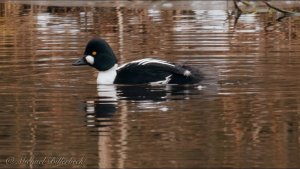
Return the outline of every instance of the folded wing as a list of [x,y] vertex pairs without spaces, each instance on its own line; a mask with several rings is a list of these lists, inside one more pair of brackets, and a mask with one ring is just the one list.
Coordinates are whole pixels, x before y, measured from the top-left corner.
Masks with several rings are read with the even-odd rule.
[[149,83],[154,84],[188,84],[195,83],[199,82],[202,78],[202,74],[192,67],[177,65],[162,60],[154,59],[143,59],[130,62],[121,66],[117,70],[117,77],[114,83],[119,84],[145,84]]

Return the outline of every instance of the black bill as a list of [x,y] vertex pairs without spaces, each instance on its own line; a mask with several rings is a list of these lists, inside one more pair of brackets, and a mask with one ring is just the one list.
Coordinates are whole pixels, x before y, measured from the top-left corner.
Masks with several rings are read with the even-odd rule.
[[81,58],[72,64],[74,66],[87,65],[87,63],[84,58],[83,56],[82,58]]

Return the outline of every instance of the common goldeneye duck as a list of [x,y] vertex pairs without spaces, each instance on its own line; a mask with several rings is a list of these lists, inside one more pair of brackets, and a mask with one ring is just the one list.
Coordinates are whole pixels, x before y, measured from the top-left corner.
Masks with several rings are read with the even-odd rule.
[[99,72],[97,79],[97,84],[149,84],[153,85],[176,84],[194,84],[200,82],[203,78],[202,73],[197,69],[193,67],[184,65],[176,64],[171,63],[166,61],[157,59],[149,58],[137,60],[124,64],[119,67],[118,68],[117,59],[112,49],[109,45],[104,39],[96,38],[89,41],[86,47],[83,57],[72,64],[76,66],[81,65],[89,65],[97,69]]

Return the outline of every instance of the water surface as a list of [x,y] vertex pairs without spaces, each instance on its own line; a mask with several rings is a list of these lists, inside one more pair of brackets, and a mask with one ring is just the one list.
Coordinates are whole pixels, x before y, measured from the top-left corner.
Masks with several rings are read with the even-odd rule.
[[[242,15],[236,24],[234,16],[228,16],[228,11],[223,9],[196,9],[174,8],[158,8],[110,5],[100,6],[79,6],[69,3],[73,7],[63,6],[1,2],[0,7],[0,122],[0,167],[39,168],[71,167],[96,168],[179,168],[224,167],[247,168],[253,167],[266,168],[299,168],[299,147],[300,79],[299,73],[300,63],[299,51],[300,39],[300,17],[287,17],[278,23],[276,13],[261,12]],[[100,36],[110,43],[121,64],[126,62],[151,56],[173,62],[195,65],[215,79],[199,86],[127,86],[117,85],[99,86],[95,84],[97,71],[88,67],[72,67],[72,63],[82,55],[86,42],[94,36]],[[79,164],[47,162],[41,164],[25,163],[23,159],[38,160],[45,157],[49,159],[63,157],[67,159],[74,158]]]

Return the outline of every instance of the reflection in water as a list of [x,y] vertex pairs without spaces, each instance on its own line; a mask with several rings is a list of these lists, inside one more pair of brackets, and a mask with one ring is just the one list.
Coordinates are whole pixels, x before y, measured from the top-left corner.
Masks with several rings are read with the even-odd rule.
[[[165,102],[173,100],[186,100],[193,96],[198,96],[205,97],[209,95],[204,95],[206,90],[213,90],[210,88],[203,87],[206,89],[199,89],[199,85],[169,85],[165,86],[135,85],[98,85],[97,88],[98,93],[98,97],[92,100],[86,101],[86,106],[85,110],[87,114],[87,126],[92,127],[105,127],[113,124],[111,119],[118,108],[118,105],[125,101],[134,102],[137,104],[142,104],[144,109],[148,107],[145,105],[150,105],[152,104],[154,108],[159,108],[158,104],[161,102]],[[217,88],[213,88],[214,90]]]
[[[6,164],[6,158],[37,157],[49,155],[63,156],[86,157],[84,168],[186,168],[215,168],[219,167],[240,168],[299,168],[299,117],[300,85],[299,66],[300,22],[297,16],[285,18],[280,22],[276,21],[277,17],[275,13],[255,13],[242,15],[236,24],[226,10],[209,10],[212,6],[227,9],[226,2],[218,1],[202,3],[199,9],[195,7],[200,1],[147,2],[148,6],[135,2],[129,2],[137,5],[122,6],[123,1],[91,2],[56,2],[53,6],[41,5],[41,1],[30,1],[35,4],[21,4],[25,1],[8,1],[0,3],[0,133],[1,143],[0,168],[18,167],[27,168],[54,167],[50,165],[32,166],[21,164],[13,166]],[[183,63],[199,67],[211,77],[198,86],[98,86],[94,83],[96,72],[88,67],[74,68],[70,66],[82,53],[86,42],[94,36],[100,36],[108,41],[116,53],[120,63],[151,56],[177,63]],[[194,10],[189,10],[184,6],[178,7],[177,3],[190,3]],[[55,7],[56,3],[75,6],[80,3],[85,6],[72,7]],[[289,1],[296,10],[296,3]],[[67,166],[64,168],[72,168],[77,166]],[[212,71],[213,67],[219,71]]]
[[103,85],[98,87],[98,92],[99,98],[96,100],[87,101],[86,104],[87,120],[88,126],[93,127],[102,127],[109,126],[110,122],[110,120],[115,112],[116,112],[117,98],[115,86],[109,85]]
[[[112,154],[111,156],[112,151],[108,145],[110,144],[112,135],[110,134],[111,130],[110,126],[114,125],[113,124],[113,116],[117,109],[117,99],[116,90],[115,86],[111,85],[99,85],[97,89],[98,89],[98,96],[97,100],[86,101],[86,110],[87,126],[95,128],[97,133],[94,135],[98,136],[98,143],[99,161],[98,166],[102,168],[110,168],[114,167],[110,164]],[[123,168],[123,165],[120,166],[118,165],[119,168]]]

